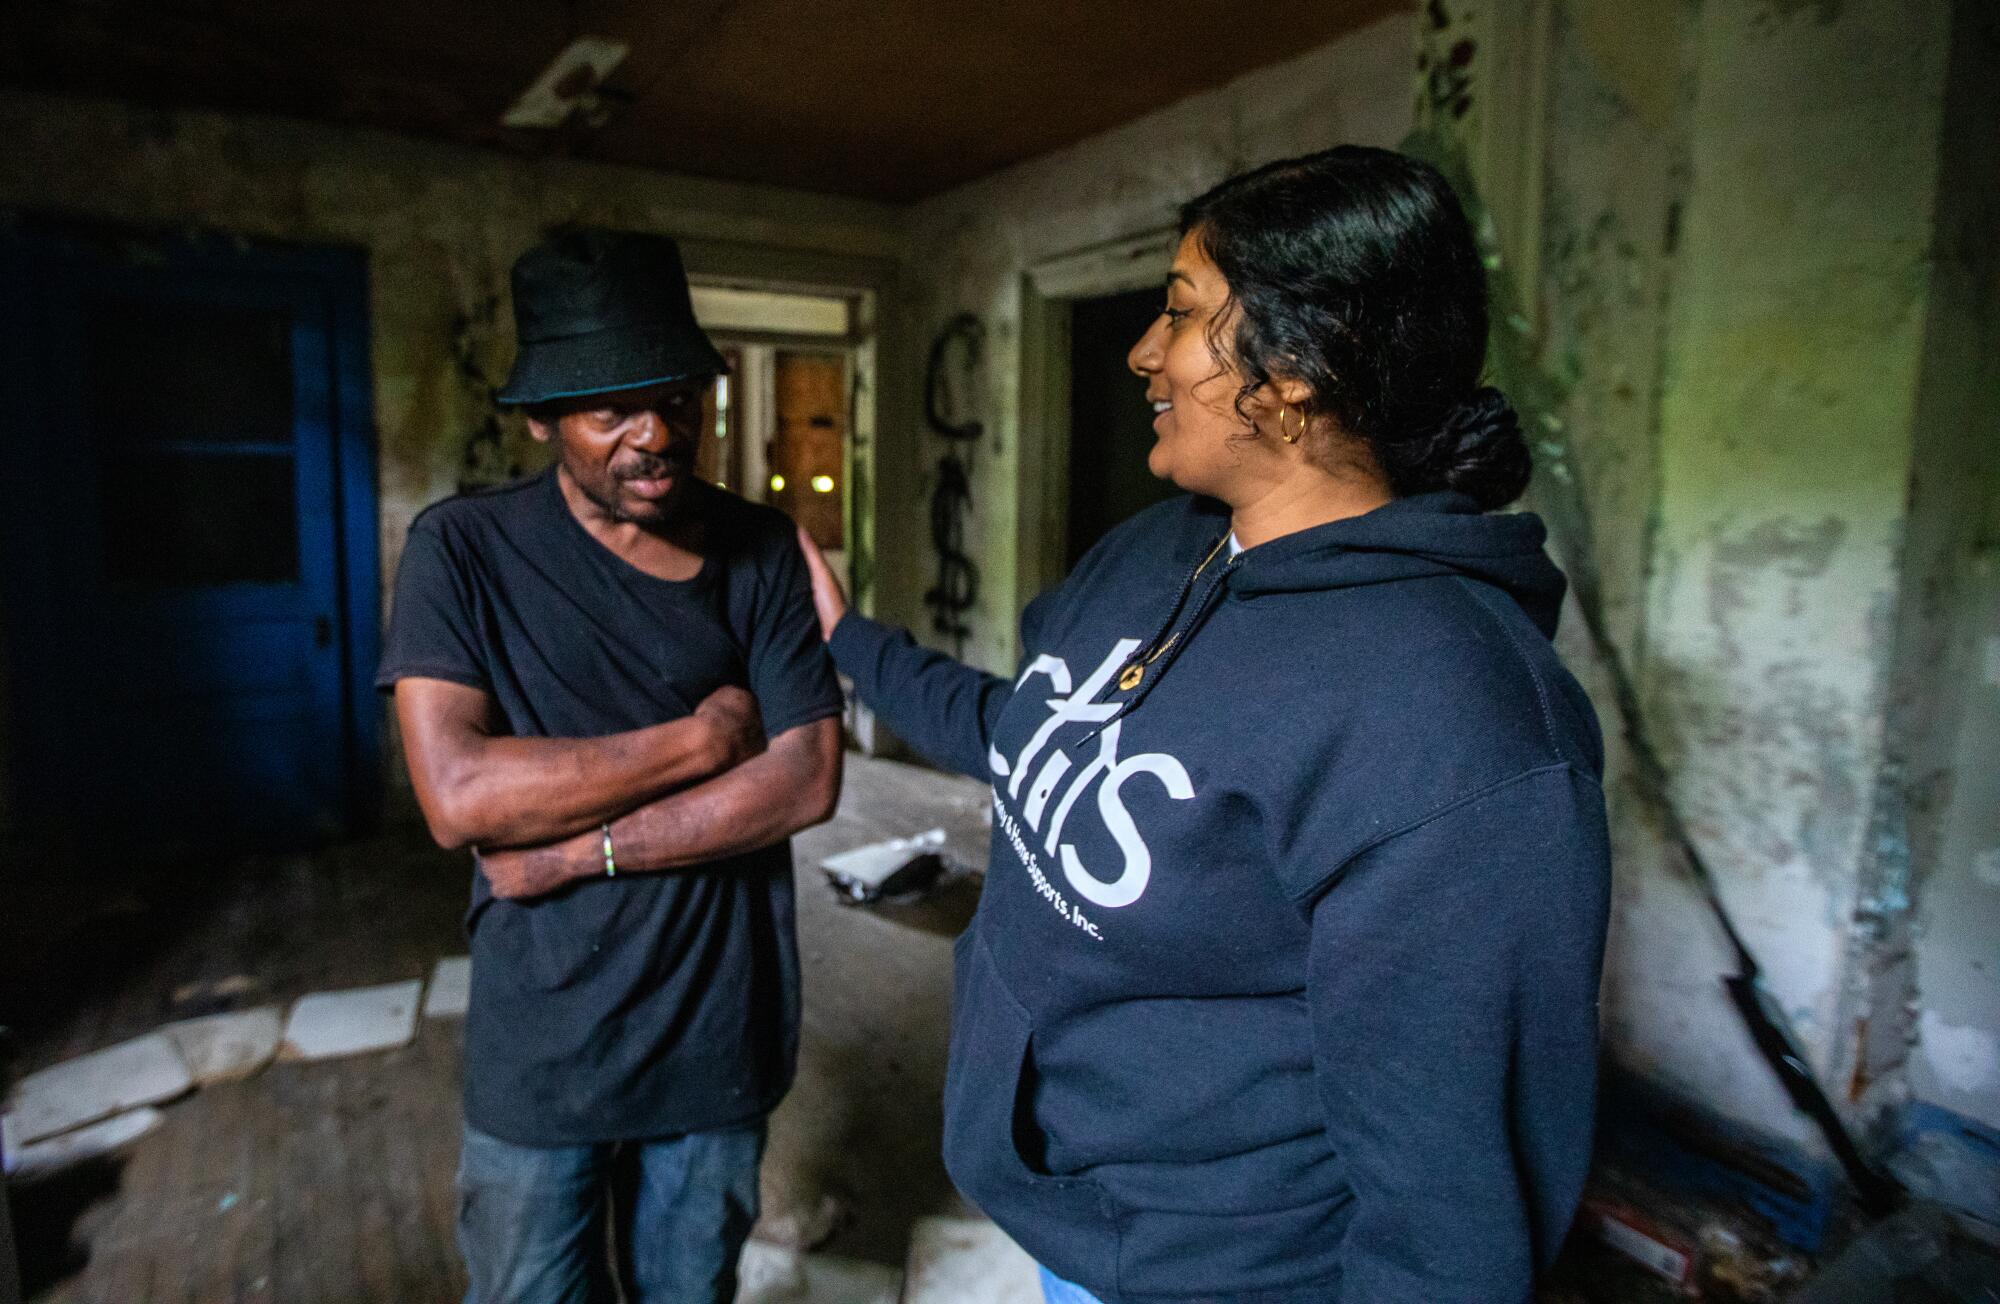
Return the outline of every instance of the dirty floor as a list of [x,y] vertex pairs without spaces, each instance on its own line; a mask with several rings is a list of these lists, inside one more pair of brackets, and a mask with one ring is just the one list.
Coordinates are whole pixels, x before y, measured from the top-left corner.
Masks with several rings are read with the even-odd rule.
[[[28,1299],[52,1304],[207,1304],[211,1301],[440,1301],[458,1298],[464,1285],[452,1239],[460,1061],[458,1022],[423,1020],[411,1046],[327,1063],[276,1063],[247,1081],[211,1086],[166,1107],[163,1126],[123,1152],[11,1189]],[[765,1165],[766,1236],[900,1265],[917,1216],[965,1212],[937,1158],[951,941],[977,903],[977,879],[967,877],[918,905],[871,910],[837,904],[816,862],[836,850],[942,825],[954,857],[983,866],[985,788],[914,767],[850,756],[848,785],[836,819],[796,840],[806,1001],[798,1083],[775,1118]],[[438,956],[459,953],[468,866],[405,830],[308,856],[245,857],[217,867],[135,869],[102,893],[31,971],[9,973],[2,1021],[11,1027],[16,1074],[84,1053],[190,1015],[290,1000],[310,992],[426,976]]]

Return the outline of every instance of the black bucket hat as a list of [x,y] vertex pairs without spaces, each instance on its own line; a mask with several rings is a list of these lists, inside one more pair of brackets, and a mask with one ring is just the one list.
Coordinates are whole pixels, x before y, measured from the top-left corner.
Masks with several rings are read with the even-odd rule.
[[728,372],[727,365],[695,320],[685,271],[676,242],[664,236],[574,229],[557,232],[519,257],[511,273],[518,350],[511,376],[494,398],[504,405],[527,405]]

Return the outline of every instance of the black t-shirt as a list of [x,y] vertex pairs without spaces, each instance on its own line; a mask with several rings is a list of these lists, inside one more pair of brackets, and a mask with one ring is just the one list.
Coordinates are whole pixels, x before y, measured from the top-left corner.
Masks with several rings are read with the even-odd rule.
[[[788,1086],[795,1065],[799,1000],[790,848],[787,843],[684,871],[588,879],[527,902],[496,899],[476,872],[468,921],[473,981],[466,1026],[465,1112],[475,1128],[524,1145],[561,1145],[661,1136],[755,1120],[771,1110]],[[840,690],[819,637],[793,529],[782,514],[699,484],[691,508],[709,523],[701,572],[686,582],[663,581],[633,567],[596,541],[570,513],[553,470],[497,490],[450,498],[414,520],[399,570],[378,688],[411,676],[443,679],[487,691],[515,737],[597,737],[687,716],[716,687],[742,685],[756,696],[769,737],[840,712]]]

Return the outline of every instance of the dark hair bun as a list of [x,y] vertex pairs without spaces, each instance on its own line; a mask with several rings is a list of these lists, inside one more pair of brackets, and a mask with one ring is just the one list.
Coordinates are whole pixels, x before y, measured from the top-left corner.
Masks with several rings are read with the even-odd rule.
[[1485,510],[1510,504],[1525,491],[1531,475],[1531,457],[1515,411],[1502,392],[1489,386],[1479,388],[1449,411],[1414,466],[1411,479],[1445,487],[1473,498]]

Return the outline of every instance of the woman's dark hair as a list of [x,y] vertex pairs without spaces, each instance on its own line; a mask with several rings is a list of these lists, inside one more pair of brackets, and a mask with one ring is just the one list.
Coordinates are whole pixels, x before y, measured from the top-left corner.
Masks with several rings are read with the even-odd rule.
[[1282,160],[1229,179],[1183,206],[1180,224],[1221,272],[1237,309],[1233,352],[1244,381],[1237,406],[1276,375],[1300,379],[1311,392],[1306,410],[1331,416],[1346,433],[1364,440],[1398,496],[1443,489],[1461,491],[1489,510],[1515,500],[1528,485],[1531,461],[1513,409],[1499,391],[1479,386],[1489,330],[1485,271],[1468,221],[1450,186],[1434,167],[1392,151],[1343,145],[1301,158]]

